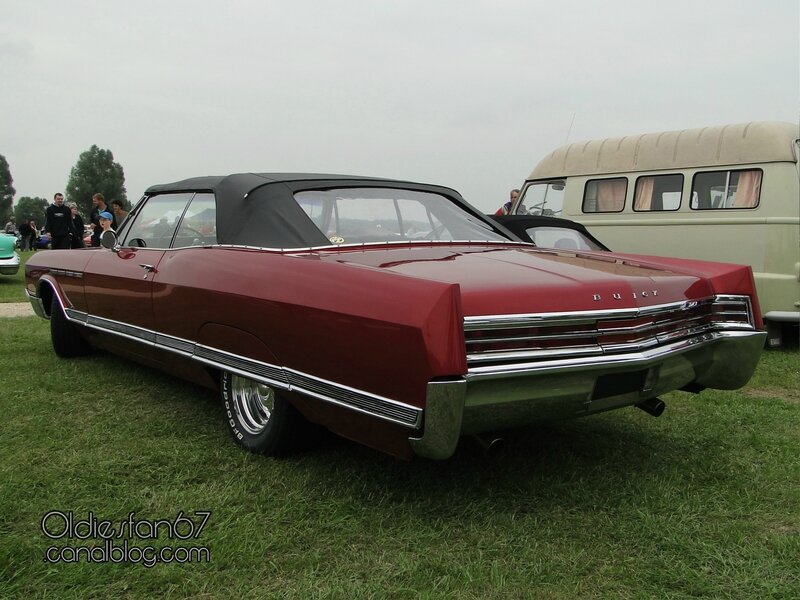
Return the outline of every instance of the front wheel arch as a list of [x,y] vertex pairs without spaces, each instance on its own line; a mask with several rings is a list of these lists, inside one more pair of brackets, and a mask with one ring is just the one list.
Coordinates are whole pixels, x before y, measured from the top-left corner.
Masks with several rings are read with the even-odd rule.
[[87,354],[90,350],[89,344],[82,336],[76,325],[69,321],[59,299],[54,292],[51,297],[50,308],[50,320],[51,338],[54,351],[59,357],[66,358],[70,358]]

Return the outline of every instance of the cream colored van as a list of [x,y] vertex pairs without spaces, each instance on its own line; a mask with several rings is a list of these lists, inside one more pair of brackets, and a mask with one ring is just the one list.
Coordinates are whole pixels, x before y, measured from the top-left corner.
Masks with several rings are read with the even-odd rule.
[[780,345],[782,334],[796,336],[800,315],[800,171],[798,167],[800,129],[797,124],[781,122],[756,122],[705,128],[636,135],[573,143],[557,149],[540,161],[526,181],[511,212],[551,215],[577,220],[614,251],[750,264],[755,276],[761,308],[768,324],[770,346]]

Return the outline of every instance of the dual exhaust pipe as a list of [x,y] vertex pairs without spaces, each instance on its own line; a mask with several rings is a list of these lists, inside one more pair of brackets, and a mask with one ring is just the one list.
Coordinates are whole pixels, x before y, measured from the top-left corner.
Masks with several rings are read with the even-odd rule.
[[664,402],[657,398],[650,398],[634,406],[655,417],[659,417],[664,411],[666,406]]
[[[666,407],[665,403],[661,400],[657,398],[651,398],[635,405],[638,408],[654,417],[659,417],[664,411]],[[496,451],[505,445],[505,440],[501,437],[485,437],[475,434],[472,436],[484,450],[488,452]]]
[[472,436],[483,449],[487,452],[493,452],[498,450],[504,446],[505,442],[504,438],[500,437],[484,437],[477,434],[473,434]]

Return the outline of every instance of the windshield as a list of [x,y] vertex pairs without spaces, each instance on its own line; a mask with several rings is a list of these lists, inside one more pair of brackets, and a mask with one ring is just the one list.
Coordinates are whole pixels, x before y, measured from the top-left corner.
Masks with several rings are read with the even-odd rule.
[[534,182],[525,187],[517,202],[516,206],[512,208],[511,214],[525,214],[549,216],[560,216],[563,208],[565,184],[565,180],[554,180],[552,181]]
[[536,246],[546,248],[589,250],[597,251],[604,249],[579,231],[563,227],[534,226],[526,229],[526,232]]
[[413,191],[394,188],[342,188],[297,192],[294,196],[295,200],[322,233],[335,245],[416,240],[439,241],[507,241],[505,237],[493,230],[491,226],[465,210],[449,198],[435,193]]

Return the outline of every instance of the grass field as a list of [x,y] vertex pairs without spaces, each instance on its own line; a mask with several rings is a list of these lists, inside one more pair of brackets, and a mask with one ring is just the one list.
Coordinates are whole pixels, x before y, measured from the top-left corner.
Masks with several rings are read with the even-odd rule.
[[[766,352],[752,383],[741,391],[666,395],[667,411],[658,420],[634,409],[510,433],[502,450],[489,453],[471,439],[464,439],[452,460],[401,462],[343,440],[329,440],[299,455],[278,460],[246,454],[229,441],[214,393],[104,354],[59,361],[50,349],[48,323],[34,317],[0,320],[2,366],[0,448],[0,598],[60,598],[787,598],[800,598],[800,353]],[[54,510],[77,520],[143,523],[146,529],[127,541],[131,546],[165,548],[185,559],[190,548],[209,551],[192,562],[145,565],[133,555],[127,564],[47,562],[48,551],[69,559],[71,549],[103,545],[98,537],[49,539],[42,530],[43,517]],[[156,539],[146,539],[148,520],[175,520],[181,510],[199,527],[204,511],[211,513],[198,538],[168,540],[166,524]],[[64,518],[53,513],[43,527],[55,538],[64,530]],[[177,533],[184,536],[191,530],[185,520]],[[87,525],[73,533],[87,537]]]

